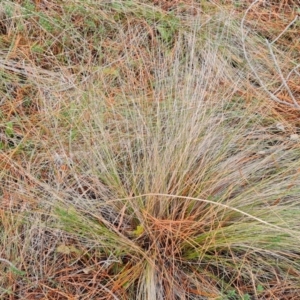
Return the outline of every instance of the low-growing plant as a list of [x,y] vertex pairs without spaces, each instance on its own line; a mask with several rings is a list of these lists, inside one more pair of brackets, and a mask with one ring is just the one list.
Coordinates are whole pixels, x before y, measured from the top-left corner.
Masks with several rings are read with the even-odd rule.
[[[40,31],[39,41],[14,41],[33,56],[20,65],[8,56],[0,64],[4,71],[1,96],[13,85],[10,98],[3,97],[0,132],[0,179],[1,183],[0,258],[0,299],[36,299],[42,296],[48,299],[229,299],[282,299],[299,295],[300,274],[299,227],[299,143],[289,137],[296,128],[281,125],[282,119],[273,114],[263,92],[253,84],[247,61],[243,56],[243,43],[239,23],[213,9],[214,17],[203,16],[202,23],[186,11],[178,13],[150,4],[146,1],[80,2],[71,0],[52,7],[50,2],[39,6],[28,1],[20,1],[14,8],[29,12],[26,16],[24,39]],[[253,53],[256,45],[260,45],[256,35],[243,40]],[[21,142],[12,148],[4,144],[19,133]],[[30,102],[22,85],[31,86]],[[11,73],[25,76],[21,84]],[[210,3],[204,2],[205,12],[209,11]],[[62,31],[61,35],[53,36],[53,30]],[[244,21],[243,31],[249,25]]]
[[[175,299],[192,297],[215,298],[225,295],[231,299],[231,291],[235,291],[237,299],[249,299],[258,293],[257,286],[264,287],[266,275],[272,282],[280,273],[283,279],[287,265],[299,271],[299,265],[293,258],[299,242],[296,218],[291,215],[298,210],[297,200],[299,175],[296,171],[297,164],[294,160],[298,152],[286,142],[281,145],[268,146],[263,136],[268,136],[268,129],[263,127],[264,121],[256,117],[257,104],[236,103],[233,109],[228,106],[237,86],[243,84],[243,78],[236,74],[233,80],[228,73],[228,66],[210,45],[202,45],[202,59],[199,65],[194,65],[196,48],[192,42],[189,47],[183,40],[178,43],[173,64],[167,73],[156,72],[156,94],[161,91],[170,96],[162,102],[154,96],[150,102],[137,93],[129,98],[124,97],[118,106],[107,105],[100,97],[91,99],[82,109],[88,111],[92,123],[81,123],[77,129],[83,138],[79,144],[72,146],[74,165],[61,192],[62,198],[56,200],[57,205],[68,205],[76,215],[57,215],[59,228],[81,238],[85,238],[122,262],[124,267],[114,269],[114,280],[108,284],[116,297],[142,299]],[[73,178],[81,173],[91,174],[95,181],[89,183]],[[74,184],[86,191],[79,194],[74,191]],[[88,149],[88,153],[82,153],[81,149]],[[221,81],[229,83],[221,87]],[[266,150],[269,155],[259,154]],[[182,56],[186,63],[180,64]]]

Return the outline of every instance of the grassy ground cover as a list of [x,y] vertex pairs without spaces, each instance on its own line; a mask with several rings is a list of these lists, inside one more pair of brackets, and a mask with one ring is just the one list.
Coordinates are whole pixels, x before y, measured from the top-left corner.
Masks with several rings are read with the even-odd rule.
[[300,292],[300,235],[299,230],[300,162],[300,70],[299,65],[300,33],[299,5],[298,1],[165,1],[121,1],[73,0],[61,1],[1,0],[0,12],[0,299],[213,299],[224,300],[257,299],[298,299]]

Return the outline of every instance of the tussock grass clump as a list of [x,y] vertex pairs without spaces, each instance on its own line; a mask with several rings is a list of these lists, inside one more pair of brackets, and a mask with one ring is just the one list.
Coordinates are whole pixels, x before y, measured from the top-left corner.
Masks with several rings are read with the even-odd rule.
[[[262,89],[248,96],[253,90],[246,58],[242,59],[243,43],[253,51],[257,37],[242,40],[240,26],[234,21],[217,13],[211,20],[205,15],[203,24],[186,20],[187,9],[176,14],[165,11],[167,6],[149,8],[148,4],[116,1],[111,4],[90,3],[86,5],[53,6],[50,14],[37,10],[28,2],[14,6],[6,2],[6,14],[22,11],[18,19],[12,19],[5,31],[4,42],[16,38],[9,34],[10,26],[26,26],[29,38],[37,27],[43,32],[38,43],[30,47],[35,62],[30,66],[29,59],[20,67],[12,56],[1,63],[5,80],[0,93],[9,95],[2,102],[1,128],[1,215],[0,294],[3,299],[77,299],[296,299],[300,291],[299,207],[299,141],[294,131],[281,123],[282,119],[271,114]],[[72,21],[70,38],[64,34]],[[15,85],[11,94],[7,93],[12,81]],[[56,30],[64,32],[55,39]],[[104,28],[101,34],[92,30]],[[82,18],[88,12],[89,18]]]
[[[282,296],[286,291],[286,284],[297,285],[297,276],[285,277],[289,271],[299,273],[298,248],[299,240],[297,215],[298,211],[299,175],[297,171],[299,152],[294,143],[273,133],[272,126],[265,128],[262,120],[255,112],[258,104],[245,105],[236,101],[232,109],[235,87],[243,84],[243,78],[228,72],[228,63],[220,58],[214,48],[203,46],[199,63],[199,54],[191,37],[190,44],[180,41],[174,55],[174,62],[167,74],[157,71],[155,80],[156,92],[151,100],[138,94],[123,98],[120,105],[107,105],[101,98],[92,100],[84,108],[90,107],[90,123],[80,124],[81,145],[75,144],[72,150],[74,165],[69,172],[69,184],[62,189],[64,196],[56,204],[60,227],[75,235],[91,241],[105,252],[107,257],[112,254],[122,267],[114,273],[113,280],[106,285],[116,298],[158,299],[217,298],[236,292],[236,296],[266,297],[282,287]],[[90,174],[86,179],[78,177],[83,173]],[[164,101],[158,98],[162,90],[165,97]]]

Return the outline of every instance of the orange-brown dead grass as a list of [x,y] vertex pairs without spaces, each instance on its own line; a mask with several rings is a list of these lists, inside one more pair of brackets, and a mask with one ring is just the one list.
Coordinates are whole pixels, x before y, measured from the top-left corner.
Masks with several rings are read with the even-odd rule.
[[[45,249],[42,258],[44,265],[45,276],[49,281],[36,282],[34,286],[25,282],[17,283],[12,271],[7,277],[13,293],[22,289],[23,299],[53,299],[66,300],[77,299],[74,295],[78,293],[84,294],[85,299],[114,299],[112,291],[117,295],[125,297],[126,293],[123,286],[126,281],[126,276],[130,276],[131,269],[128,264],[121,275],[115,280],[111,280],[116,276],[113,269],[122,267],[115,264],[108,268],[100,267],[95,269],[94,266],[102,265],[98,255],[90,257],[84,261],[80,260],[76,261],[76,254],[59,254],[55,260],[50,260],[55,256],[54,249]],[[124,86],[119,87],[112,83],[105,86],[106,99],[112,106],[118,104],[116,97],[120,92],[126,90],[131,94],[131,89],[144,90],[146,95],[151,95],[153,91],[150,84],[153,79],[151,72],[153,68],[153,59],[149,54],[148,49],[155,45],[155,35],[150,27],[140,20],[129,20],[127,30],[133,28],[124,43],[115,42],[108,38],[105,44],[106,48],[105,63],[111,66],[111,73],[118,68],[124,75]],[[35,133],[41,126],[42,113],[38,110],[38,100],[33,100],[29,108],[21,105],[30,92],[30,81],[27,86],[17,85],[11,101],[5,101],[1,106],[4,121],[8,121],[14,116],[24,117],[21,129],[15,128],[16,133],[34,139]],[[253,28],[263,35],[268,35],[272,38],[278,36],[295,16],[294,1],[278,1],[270,6],[251,11],[248,20],[254,22]],[[24,59],[41,68],[50,68],[56,61],[55,57],[43,57],[37,60],[35,54],[31,52],[32,45],[38,43],[42,44],[46,36],[32,23],[33,31],[39,31],[39,38],[32,40],[32,36],[25,32],[15,36],[11,31],[1,30],[1,37],[4,43],[14,45],[11,49],[8,58],[13,59]],[[171,241],[169,247],[170,254],[176,255],[176,248],[173,238],[186,239],[196,223],[190,218],[178,220],[161,220],[150,215],[146,215],[144,219],[152,225],[147,228],[155,243],[158,239]],[[5,184],[3,190],[0,214],[3,225],[7,224],[7,210],[18,208],[24,209],[24,201],[31,206],[33,199],[23,196],[17,187],[13,193]],[[260,113],[273,115],[299,127],[300,114],[299,110],[287,107],[264,99]],[[265,299],[297,299],[298,296],[289,283],[285,283],[283,278],[277,278],[277,280],[269,283],[270,288],[264,292]],[[300,44],[295,31],[291,31],[285,39],[282,45],[292,57],[300,51]],[[193,5],[192,14],[197,6],[193,1],[163,1],[153,1],[163,10],[170,10],[183,9],[179,4]],[[123,63],[113,63],[116,57],[126,54],[124,45],[137,61],[143,62],[135,69]],[[142,29],[149,34],[149,45],[136,45],[133,41],[135,33]],[[248,90],[241,90],[236,93],[250,102],[260,94],[252,85]],[[41,5],[41,1],[35,1],[35,5],[45,12],[51,14],[60,13],[59,7],[48,1],[46,6]],[[78,56],[74,54],[66,66],[72,74],[79,75],[78,62]],[[6,162],[2,154],[1,168],[16,178],[20,178],[21,174],[16,174],[13,165]],[[299,77],[293,77],[287,82],[299,100]],[[182,286],[195,295],[214,297],[214,293],[210,294],[189,287],[183,281]],[[7,150],[5,154],[15,161],[23,161],[22,154]],[[62,243],[83,247],[76,241],[68,240],[53,241],[57,238],[53,235],[51,239],[54,245]],[[64,49],[54,43],[49,49],[55,56],[63,53]],[[74,16],[73,20],[75,28],[81,28],[83,21],[82,16]],[[30,268],[32,263],[28,257],[23,257],[24,269]],[[94,56],[92,43],[90,55],[84,63],[92,63]],[[283,92],[278,97],[283,100],[289,102],[289,96]],[[230,10],[235,9],[232,5],[232,1],[228,1],[226,9]],[[202,283],[212,284],[203,275]],[[50,278],[54,280],[59,287],[55,287],[50,283]],[[52,137],[45,134],[41,138],[47,140]],[[243,14],[243,9],[236,9],[237,13]],[[247,292],[247,287],[239,287],[243,291]],[[101,282],[105,282],[105,288],[101,288]],[[14,296],[10,295],[7,299],[14,300]],[[271,28],[273,33],[263,28]],[[29,281],[34,279],[28,274]],[[7,183],[12,189],[12,182]],[[40,173],[41,177],[49,175]]]
[[[270,41],[274,40],[284,32],[284,33],[276,42],[276,46],[284,52],[285,61],[280,63],[284,67],[281,71],[287,75],[295,66],[295,62],[299,60],[300,47],[299,30],[298,26],[292,26],[286,30],[287,26],[297,17],[299,23],[299,1],[286,1],[260,1],[248,12],[247,23],[250,28],[262,37]],[[298,107],[293,108],[277,103],[272,102],[269,106],[271,115],[278,118],[278,114],[287,122],[296,127],[300,127],[299,119],[300,115],[300,111]],[[286,82],[299,105],[300,103],[300,75],[295,73],[287,78]],[[278,91],[274,90],[269,91],[276,95],[280,100],[288,103],[293,104],[291,97],[286,90],[282,89]],[[269,81],[278,80],[278,85],[282,84],[277,73],[269,78]],[[241,15],[246,11],[243,9],[236,9]],[[243,1],[249,6],[254,1]],[[266,97],[266,101],[268,101],[268,97]]]

